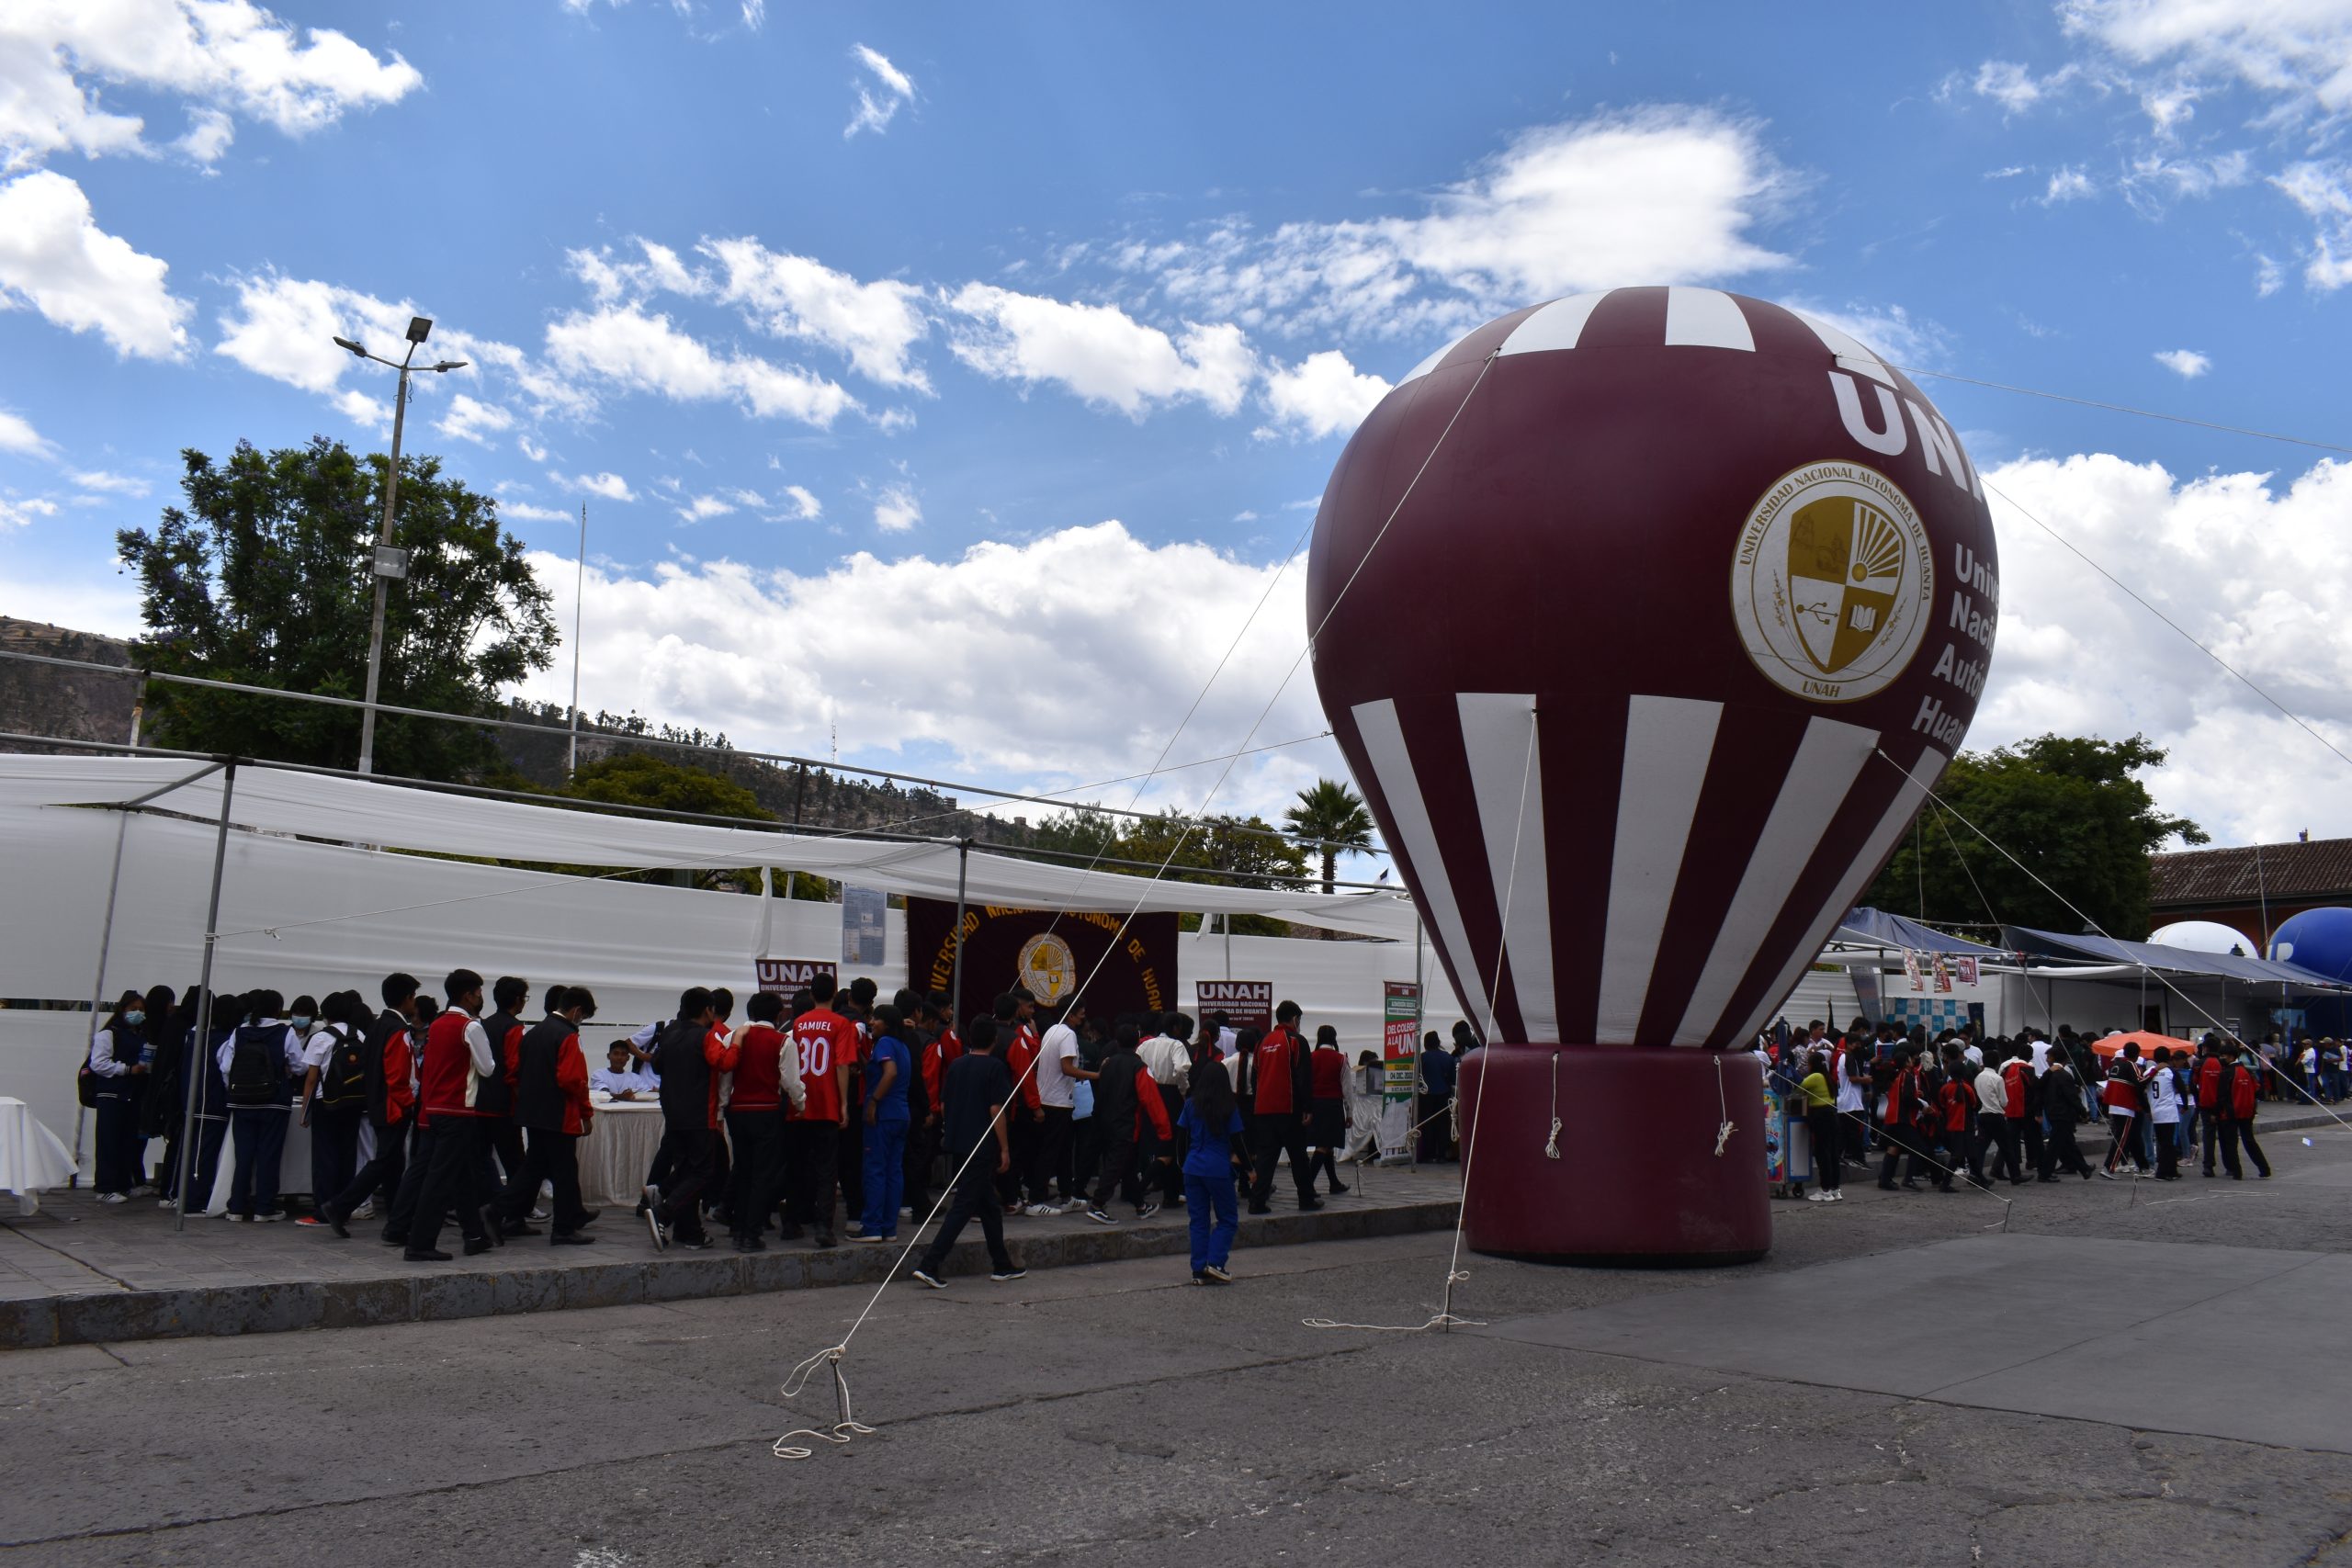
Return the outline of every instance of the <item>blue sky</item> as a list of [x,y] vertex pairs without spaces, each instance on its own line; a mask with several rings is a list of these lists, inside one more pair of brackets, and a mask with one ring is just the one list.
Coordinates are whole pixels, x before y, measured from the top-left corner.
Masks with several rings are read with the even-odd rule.
[[[1624,283],[1712,281],[1829,314],[1904,364],[2318,437],[2344,439],[2339,363],[2352,299],[2351,0],[2124,0],[1953,7],[1519,6],[793,7],[643,0],[257,8],[243,0],[59,0],[0,12],[0,613],[127,631],[136,619],[110,541],[169,498],[180,447],[385,438],[390,379],[325,344],[338,331],[387,350],[413,305],[477,368],[420,389],[408,440],[502,502],[568,607],[578,504],[591,506],[584,699],[787,747],[1025,786],[1071,786],[1148,767],[1246,620],[1249,631],[1172,750],[1177,761],[1322,728],[1303,673],[1296,571],[1280,571],[1352,423],[1429,350],[1488,315],[1560,293]],[[2044,517],[2352,750],[2351,484],[2316,452],[1933,381],[1927,384],[2004,493]],[[2176,750],[2159,795],[2224,835],[2352,832],[2342,765],[2001,505],[2007,618],[1975,743],[2058,729],[2149,733]],[[1216,803],[1271,810],[1338,758],[1314,743],[1245,761]],[[1220,769],[1171,774],[1145,798],[1198,805]],[[532,688],[560,701],[568,663]]]

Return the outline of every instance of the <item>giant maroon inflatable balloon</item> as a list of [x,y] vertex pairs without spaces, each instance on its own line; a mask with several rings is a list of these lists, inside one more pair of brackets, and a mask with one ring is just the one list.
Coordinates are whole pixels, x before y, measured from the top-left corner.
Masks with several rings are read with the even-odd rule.
[[1363,423],[1331,475],[1315,530],[1307,597],[1317,687],[1344,753],[1413,889],[1455,991],[1488,1042],[1463,1075],[1465,1128],[1481,1122],[1465,1224],[1474,1247],[1529,1256],[1705,1260],[1753,1257],[1770,1246],[1759,1080],[1742,1046],[1763,1026],[1902,835],[1972,719],[1992,646],[1998,592],[1994,536],[1980,481],[1954,434],[1915,384],[1838,328],[1742,295],[1679,288],[1630,288],[1556,300],[1482,325],[1414,370]]

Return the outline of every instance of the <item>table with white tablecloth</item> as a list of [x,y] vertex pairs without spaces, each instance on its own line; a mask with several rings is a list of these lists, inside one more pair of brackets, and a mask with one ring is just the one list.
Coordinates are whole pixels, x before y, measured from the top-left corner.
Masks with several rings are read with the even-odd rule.
[[67,1186],[77,1169],[70,1149],[35,1117],[24,1100],[13,1098],[0,1098],[0,1190],[17,1194],[20,1213],[30,1214],[37,1209],[40,1190]]
[[658,1101],[612,1101],[600,1095],[593,1097],[595,1112],[588,1132],[581,1138],[578,1159],[583,1201],[590,1205],[636,1203],[662,1137],[663,1122]]

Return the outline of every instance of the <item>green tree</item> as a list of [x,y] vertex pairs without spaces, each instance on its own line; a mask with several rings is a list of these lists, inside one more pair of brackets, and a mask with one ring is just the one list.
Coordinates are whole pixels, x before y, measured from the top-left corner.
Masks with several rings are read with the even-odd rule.
[[[364,695],[373,586],[371,562],[388,459],[322,438],[266,453],[242,441],[224,464],[191,448],[184,452],[183,504],[165,508],[156,528],[119,531],[118,554],[141,584],[141,661],[155,671],[353,699]],[[434,457],[403,457],[394,542],[410,551],[407,580],[390,584],[379,699],[389,705],[490,716],[501,689],[551,662],[558,637],[547,592],[527,569],[520,543],[500,527],[494,501],[442,474]],[[157,682],[150,694],[149,718],[159,744],[322,765],[349,766],[356,760],[359,711]],[[376,746],[382,773],[443,780],[479,773],[497,756],[489,732],[445,721],[379,716]]]
[[1322,889],[1327,896],[1335,890],[1337,855],[1340,852],[1364,852],[1373,848],[1374,823],[1363,798],[1345,782],[1325,778],[1297,795],[1298,803],[1284,813],[1284,822],[1290,832],[1320,852]]
[[2121,741],[2049,735],[2009,747],[1959,755],[1935,789],[1950,809],[1929,803],[1867,896],[1872,905],[1937,922],[1996,922],[2067,932],[2080,931],[2085,922],[2066,908],[2069,901],[2111,936],[2136,941],[2149,932],[2150,852],[2175,837],[2193,845],[2210,838],[2193,820],[2164,815],[2136,774],[2161,767],[2167,754],[2138,734]]
[[[1129,822],[1108,854],[1152,867],[1167,864],[1166,879],[1250,888],[1298,888],[1306,884],[1309,860],[1304,849],[1284,840],[1263,818],[1216,816],[1194,820],[1171,810],[1157,817]],[[1234,916],[1232,929],[1236,934],[1289,935],[1289,923],[1263,916]],[[1250,880],[1238,882],[1219,873],[1244,873]],[[1130,874],[1147,876],[1148,873],[1120,867]]]
[[651,754],[628,751],[581,764],[570,784],[556,793],[579,799],[679,812],[772,821],[777,819],[745,785],[717,773]]

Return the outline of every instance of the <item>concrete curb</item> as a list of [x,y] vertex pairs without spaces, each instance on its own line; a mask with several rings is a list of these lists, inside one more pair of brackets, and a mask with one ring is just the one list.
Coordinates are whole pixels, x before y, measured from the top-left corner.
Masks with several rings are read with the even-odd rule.
[[[363,1280],[85,1293],[0,1303],[0,1349],[386,1325],[770,1292],[882,1281],[900,1256],[899,1247],[848,1245],[824,1251],[772,1243],[767,1253],[719,1251],[560,1266],[396,1273]],[[1244,1218],[1240,1248],[1383,1236],[1453,1227],[1457,1201],[1436,1201]],[[1063,1229],[1010,1238],[1016,1259],[1031,1270],[1187,1253],[1190,1227],[1180,1222]],[[974,1234],[950,1252],[949,1274],[986,1273],[985,1243]],[[525,1241],[493,1255],[503,1260],[531,1250]]]

